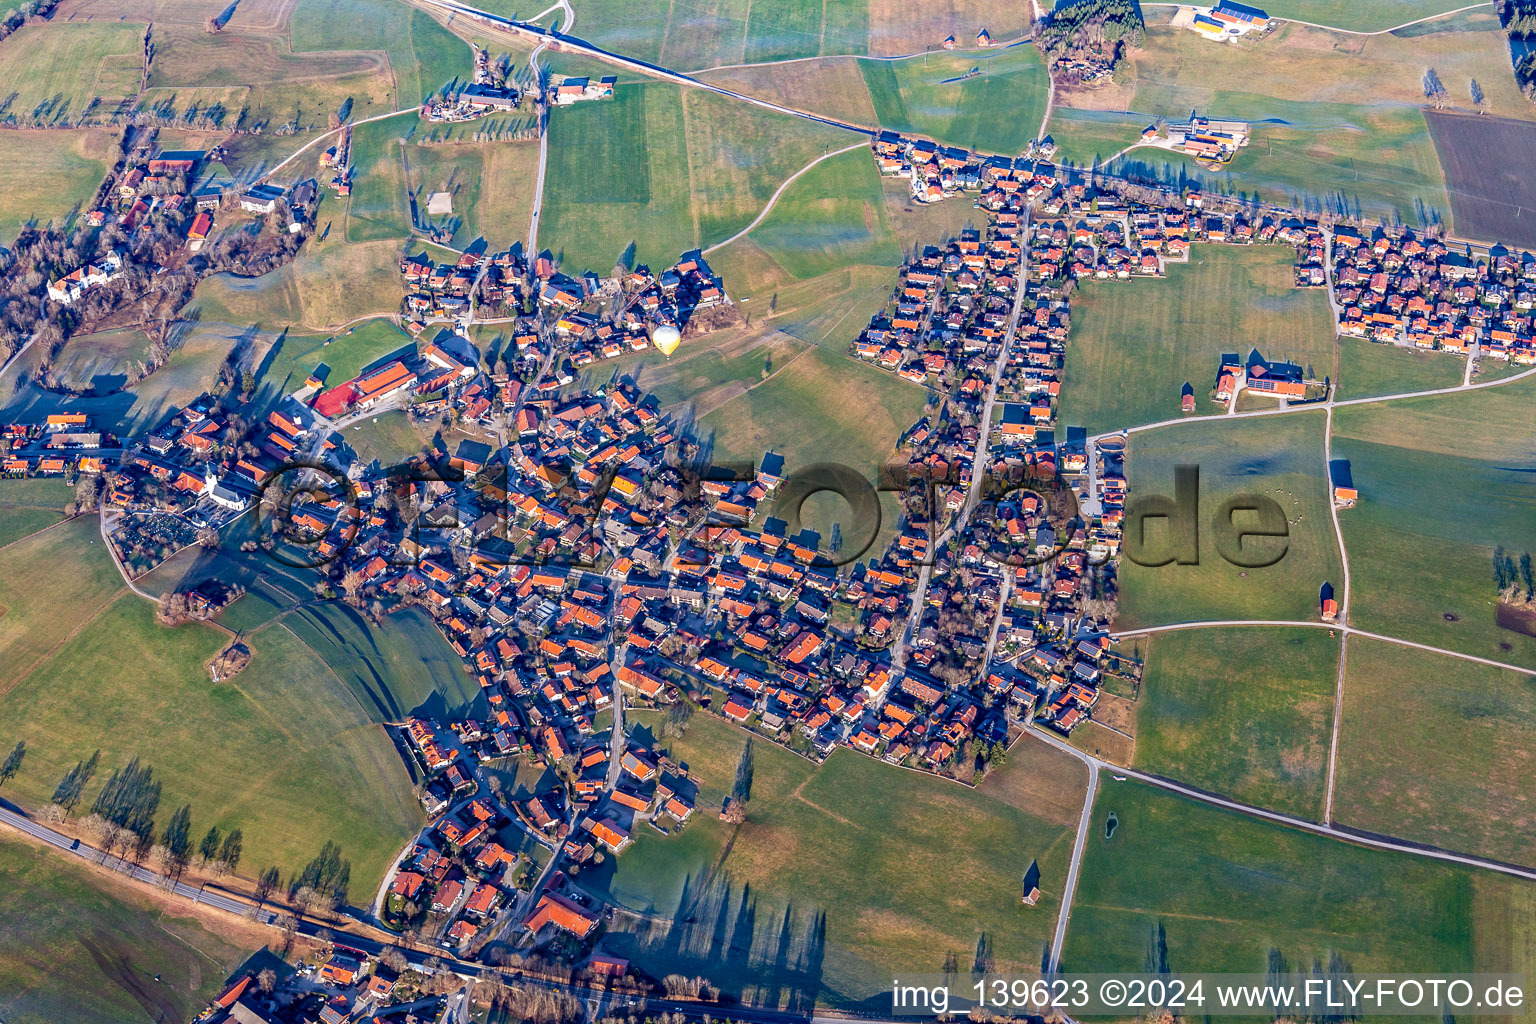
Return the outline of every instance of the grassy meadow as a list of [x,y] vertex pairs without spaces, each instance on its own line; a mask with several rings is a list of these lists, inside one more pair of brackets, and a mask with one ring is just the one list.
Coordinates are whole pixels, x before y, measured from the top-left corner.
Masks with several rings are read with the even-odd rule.
[[191,306],[200,309],[203,319],[256,325],[271,330],[286,328],[313,331],[338,328],[360,317],[396,312],[404,293],[397,265],[403,247],[399,239],[347,242],[343,227],[329,218],[344,208],[325,205],[320,213],[323,236],[310,239],[292,262],[257,278],[218,274],[200,282]]
[[[175,351],[161,368],[144,380],[122,391],[121,367],[100,367],[113,372],[95,382],[105,389],[101,394],[76,398],[56,394],[22,383],[23,370],[8,373],[6,385],[16,390],[1,404],[0,413],[7,421],[40,421],[45,415],[68,410],[87,413],[94,422],[114,424],[114,431],[125,438],[152,428],[172,411],[181,408],[215,386],[220,367],[230,349],[255,332],[215,321],[192,324],[181,336]],[[140,343],[134,331],[114,332],[110,341],[113,359],[130,357],[127,350]],[[78,346],[70,358],[78,373],[94,371],[96,359],[87,346]]]
[[[525,240],[537,173],[538,144],[531,141],[476,142],[472,136],[428,126],[410,114],[364,125],[354,132],[352,158],[358,174],[346,206],[345,237],[351,243],[412,238],[411,195],[416,196],[419,227],[426,228],[428,195],[446,191],[452,198],[453,213],[433,220],[435,226],[450,229],[454,246],[464,247],[482,236],[494,250]],[[399,293],[399,281],[390,282]]]
[[855,57],[830,57],[777,64],[736,65],[706,72],[698,76],[702,80],[749,96],[872,127],[879,122],[862,70],[865,62]]
[[127,328],[86,335],[76,335],[67,340],[53,362],[62,380],[74,386],[87,387],[99,379],[102,386],[110,386],[114,380],[121,382],[147,355],[152,341],[142,330]]
[[[978,29],[986,26],[997,40],[1017,38],[1029,27],[1028,8],[1002,0],[933,0],[916,9],[888,0],[694,0],[682,5],[661,0],[589,0],[576,9],[574,28],[560,27],[610,50],[684,71],[737,63],[800,59],[839,54],[902,55],[938,47],[948,33],[968,47]],[[514,0],[486,0],[481,8],[508,17],[528,18],[543,8]],[[561,19],[556,13],[545,24]]]
[[360,126],[353,132],[351,158],[354,169],[354,184],[347,202],[344,235],[348,242],[399,240],[409,237],[412,229],[409,189],[404,163],[404,141],[421,125],[420,118],[408,113]]
[[1300,628],[1212,628],[1165,633],[1153,640],[1135,710],[1135,767],[1244,802],[1304,817],[1318,817],[1322,811],[1340,641],[1323,630]]
[[291,47],[295,55],[319,51],[381,51],[387,54],[394,83],[394,109],[412,106],[454,82],[469,82],[472,71],[469,47],[421,10],[390,0],[300,0],[289,18]]
[[[1262,39],[1215,46],[1192,32],[1167,28],[1167,13],[1152,14],[1145,46],[1133,54],[1124,84],[1057,97],[1065,106],[1134,113],[1140,120],[1183,118],[1193,108],[1210,115],[1252,121],[1254,135],[1227,172],[1207,173],[1186,158],[1155,149],[1133,152],[1120,167],[1154,173],[1317,210],[1333,209],[1369,217],[1400,217],[1411,224],[1451,219],[1444,176],[1422,111],[1424,68],[1433,66],[1448,89],[1453,109],[1471,109],[1470,81],[1478,81],[1490,114],[1530,119],[1531,107],[1514,87],[1506,40],[1491,10],[1464,14],[1396,34],[1353,37],[1291,24]],[[1063,114],[1051,128],[1067,154],[1081,161],[1096,145],[1073,143],[1071,127],[1081,124]],[[1102,125],[1092,124],[1088,131],[1102,134]]]
[[751,222],[784,179],[827,151],[857,141],[848,133],[754,108],[716,95],[662,83],[618,86],[614,100],[579,104],[553,112],[540,244],[562,253],[567,269],[607,272],[632,248],[633,259],[654,267],[670,265],[682,252],[725,239]]
[[377,722],[400,721],[409,716],[424,716],[450,722],[467,716],[480,690],[428,615],[415,608],[391,614],[382,628],[371,625],[360,613],[336,601],[298,608],[273,629],[287,629],[313,650],[348,687],[367,714]]
[[81,516],[53,530],[10,544],[0,554],[0,640],[0,699],[10,708],[9,691],[21,683],[61,644],[96,618],[122,587],[121,580],[100,538],[97,517]]
[[898,61],[860,61],[860,68],[881,128],[930,136],[941,142],[1006,155],[1018,154],[1036,137],[1045,109],[1048,75],[1036,48],[1021,45],[978,53],[940,53]]
[[[1211,398],[1222,354],[1234,352],[1244,358],[1255,348],[1266,358],[1294,361],[1320,378],[1334,373],[1334,333],[1326,294],[1320,289],[1297,289],[1293,281],[1294,252],[1286,246],[1196,245],[1187,264],[1168,263],[1167,277],[1090,283],[1074,296],[1072,328],[1060,403],[1060,422],[1096,434],[1178,417],[1183,384],[1193,385],[1197,414],[1212,415],[1226,410]],[[1274,399],[1260,405],[1275,407]]]
[[[1070,852],[1071,826],[1036,817],[1005,802],[947,782],[841,751],[819,767],[759,738],[755,745],[749,821],[736,832],[713,814],[730,788],[747,735],[718,720],[696,713],[684,737],[663,741],[675,757],[687,763],[702,783],[695,819],[671,839],[638,829],[636,846],[578,881],[608,891],[626,907],[657,916],[636,921],[619,916],[606,942],[651,973],[704,972],[744,998],[807,1009],[812,1001],[847,1008],[878,997],[892,971],[939,970],[946,951],[973,958],[979,940],[987,943],[1000,971],[1025,974],[1037,970],[1054,924],[1060,881]],[[1045,895],[1036,907],[1022,907],[1017,895],[1024,872],[1038,859]],[[932,871],[932,856],[945,849],[946,870]]]
[[122,1024],[131,1020],[190,1020],[220,991],[225,979],[265,937],[255,928],[164,912],[146,893],[126,881],[60,852],[41,852],[34,843],[8,833],[0,837],[0,885],[8,895],[5,917],[0,926],[0,1014],[10,1024],[49,1024],[64,1020],[86,1024]]
[[33,119],[34,123],[63,127],[103,122],[132,101],[139,88],[142,71],[145,22],[115,21],[94,23],[64,22],[24,25],[0,43],[0,114]]
[[74,489],[59,478],[0,479],[0,549],[59,523],[63,519],[64,507],[74,499]]
[[[366,118],[420,101],[395,102],[396,71],[410,76],[412,69],[393,66],[402,51],[381,46],[310,46],[331,30],[314,28],[305,9],[295,14],[297,42],[257,21],[257,12],[246,13],[237,6],[225,29],[215,35],[206,31],[206,14],[155,22],[155,57],[140,109],[223,114],[221,127],[262,125],[270,130],[295,120],[302,132],[325,129],[348,102],[351,119]],[[391,4],[393,20],[411,24],[413,18],[405,7]]]
[[[1218,419],[1161,428],[1131,437],[1127,470],[1132,500],[1138,493],[1174,496],[1174,466],[1194,465],[1200,469],[1200,544],[1198,565],[1138,566],[1127,557],[1121,564],[1117,629],[1184,621],[1244,619],[1300,620],[1317,618],[1322,583],[1341,580],[1340,562],[1330,517],[1323,442],[1324,417],[1319,411],[1226,422]],[[1271,555],[1285,548],[1279,562],[1264,568],[1240,568],[1219,555],[1213,517],[1227,498],[1251,494],[1276,500],[1287,518],[1287,539],[1248,538],[1243,550]],[[1160,557],[1166,550],[1166,521],[1148,520],[1148,554]],[[1351,565],[1358,574],[1362,552],[1351,544]],[[1240,512],[1235,523],[1239,529],[1249,520]]]
[[699,426],[712,441],[717,458],[757,458],[770,449],[785,455],[792,466],[803,467],[817,462],[836,461],[867,472],[874,480],[874,468],[893,451],[897,437],[922,415],[927,393],[883,371],[854,361],[839,351],[816,348],[784,365],[779,373],[700,419]]
[[867,150],[862,147],[825,160],[792,182],[766,217],[748,237],[796,279],[812,278],[851,265],[896,266],[904,257],[891,226],[880,178]]
[[415,350],[415,343],[410,336],[387,319],[376,318],[357,325],[338,335],[284,335],[274,341],[262,357],[257,373],[260,387],[274,396],[291,393],[304,385],[305,380],[322,364],[329,369],[323,376],[326,386],[334,387],[356,377],[366,368],[406,349]]
[[1417,19],[1433,17],[1467,5],[1459,0],[1272,0],[1265,9],[1273,18],[1296,19],[1334,27],[1364,32],[1383,31]]
[[1082,167],[1104,164],[1114,155],[1138,140],[1149,119],[1136,113],[1082,109],[1060,105],[1053,108],[1048,130],[1058,147],[1056,159],[1059,163]]
[[[1280,953],[1290,970],[1308,970],[1315,958],[1326,964],[1335,951],[1355,973],[1404,970],[1407,964],[1420,971],[1529,970],[1532,959],[1531,909],[1536,897],[1529,883],[1304,833],[1191,801],[1136,783],[1105,782],[1097,798],[1063,957],[1065,971],[1141,971],[1149,962],[1175,972],[1265,972],[1271,950]],[[1111,814],[1116,822],[1111,838],[1105,838]]]
[[103,771],[85,794],[87,803],[112,769],[139,755],[163,783],[162,812],[190,802],[196,827],[241,828],[245,835],[245,875],[275,863],[287,873],[301,866],[328,837],[340,842],[353,863],[357,896],[369,891],[421,815],[397,752],[354,695],[338,683],[329,666],[292,634],[277,626],[248,639],[256,656],[242,673],[227,683],[213,685],[204,666],[227,642],[227,635],[201,624],[168,630],[155,623],[150,603],[126,592],[109,603],[90,627],[69,638],[3,696],[6,712],[0,743],[26,739],[29,752],[21,774],[7,787],[11,797],[34,807],[43,805],[68,767],[100,748]]
[[420,453],[431,442],[431,433],[412,425],[404,411],[396,410],[383,413],[351,426],[344,433],[346,442],[364,462],[376,460],[383,466],[392,465]]
[[1339,338],[1338,343],[1338,367],[1336,396],[1340,399],[1363,398],[1453,387],[1463,382],[1465,360],[1451,353],[1427,352],[1352,338]]
[[1342,408],[1335,413],[1333,458],[1347,460],[1361,503],[1339,515],[1352,565],[1351,624],[1365,629],[1503,661],[1536,667],[1536,639],[1497,625],[1492,553],[1503,545],[1517,559],[1522,551],[1536,551],[1536,529],[1530,512],[1536,501],[1532,456],[1525,441],[1536,428],[1532,382],[1523,380],[1475,392]]
[[410,148],[407,157],[410,163],[412,187],[421,190],[423,211],[427,194],[446,191],[452,195],[453,215],[438,220],[439,225],[453,228],[452,245],[463,247],[483,237],[493,250],[509,249],[513,243],[526,241],[538,166],[538,143],[534,141],[485,143],[463,142],[439,145],[418,145]]
[[97,129],[0,132],[0,246],[14,241],[24,225],[35,222],[40,225],[69,218],[93,197],[95,190],[110,168],[115,141],[109,132]]
[[[360,890],[371,885],[419,817],[403,767],[388,738],[373,724],[383,716],[362,704],[319,655],[280,625],[250,638],[255,657],[248,669],[228,683],[213,686],[204,665],[227,641],[227,635],[201,624],[168,629],[155,624],[151,604],[127,592],[100,541],[95,516],[84,516],[0,549],[0,743],[28,742],[28,755],[21,774],[6,787],[7,797],[34,808],[46,803],[65,769],[100,747],[104,769],[86,795],[87,803],[110,770],[136,754],[155,767],[165,786],[162,808],[192,803],[195,823],[244,829],[249,872],[273,862],[290,871],[312,856],[323,838],[337,837],[353,861]],[[398,700],[425,701],[429,680],[440,679],[443,660],[418,624],[393,623],[382,644],[334,622],[316,642],[327,658],[358,673],[385,672]],[[354,647],[371,642],[383,653],[358,659]]]
[[1536,686],[1530,676],[1374,640],[1351,637],[1347,658],[1335,804],[1335,819],[1346,825],[1513,863],[1529,864],[1536,831],[1532,766],[1536,740]]

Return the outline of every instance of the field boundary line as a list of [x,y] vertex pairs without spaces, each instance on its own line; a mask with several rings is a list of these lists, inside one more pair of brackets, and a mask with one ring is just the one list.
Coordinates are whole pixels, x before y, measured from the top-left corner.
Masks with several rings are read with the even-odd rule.
[[1349,634],[1345,633],[1342,638],[1339,655],[1326,782],[1325,799],[1322,821],[1325,825],[1333,825],[1333,811],[1336,780],[1337,760],[1340,738],[1345,676]]
[[1456,864],[1529,880],[1536,880],[1536,868],[1448,849],[1430,844],[1346,826],[1321,824],[1298,816],[1250,804],[1166,777],[1132,768],[1111,764],[1077,749],[1059,738],[1040,729],[1030,728],[1031,732],[1041,740],[1082,760],[1087,764],[1107,768],[1121,780],[1132,780],[1208,805],[1300,831],[1362,846]]
[[1165,420],[1121,428],[1090,436],[1087,440],[1093,442],[1184,424],[1228,420],[1237,420],[1300,414],[1326,409],[1375,404],[1415,398],[1431,397],[1489,389],[1529,378],[1536,374],[1536,367],[1503,378],[1443,388],[1324,402],[1315,402],[1278,408],[1243,411],[1225,415],[1196,416]]
[[77,624],[74,628],[14,679],[0,687],[0,697],[6,696],[27,679],[43,663],[51,659],[60,649],[71,641],[80,631],[98,618],[129,588],[120,586],[88,617]]
[[[1342,28],[1290,18],[1272,18],[1271,20],[1300,25],[1336,33],[1365,37],[1391,34],[1405,28],[1466,12],[1490,7],[1490,3],[1482,2],[1426,16],[1384,29],[1370,31]],[[1175,8],[1188,5],[1170,2],[1148,2],[1140,4],[1142,7]]]
[[80,517],[79,512],[74,516],[63,516],[61,511],[48,506],[17,505],[0,507],[0,510],[21,510],[60,511],[62,518],[58,521],[29,534],[15,539],[0,546],[0,552],[13,545],[40,535]]
[[1536,677],[1536,669],[1498,661],[1480,656],[1335,623],[1309,620],[1201,620],[1125,630],[1110,630],[1110,636],[1117,638],[1128,636],[1144,636],[1162,632],[1218,627],[1289,627],[1324,628],[1427,652],[1474,662],[1524,675]]
[[[768,61],[749,62],[715,65],[684,72],[691,76],[720,71],[761,68],[820,60],[825,61],[833,60],[872,61],[897,63],[929,55],[930,50],[897,55],[851,54],[821,54],[810,56],[777,59]],[[993,52],[1007,49],[1033,39],[1033,28],[1029,32],[1012,39],[999,42],[987,47],[974,46],[958,47],[952,50],[943,50],[935,55]],[[1156,6],[1149,3],[1142,6]]]
[[[789,185],[818,164],[845,153],[864,148],[867,142],[860,142],[837,150],[826,152],[795,172],[783,181],[757,216],[744,228],[728,238],[702,250],[702,254],[706,255],[746,236],[766,218]],[[690,163],[690,178],[692,172]]]

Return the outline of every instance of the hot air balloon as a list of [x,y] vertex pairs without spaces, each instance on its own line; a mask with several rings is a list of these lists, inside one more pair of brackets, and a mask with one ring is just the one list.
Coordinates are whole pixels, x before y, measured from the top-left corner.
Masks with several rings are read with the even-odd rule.
[[653,344],[669,358],[678,347],[681,339],[679,330],[672,326],[660,326],[653,333],[652,338]]

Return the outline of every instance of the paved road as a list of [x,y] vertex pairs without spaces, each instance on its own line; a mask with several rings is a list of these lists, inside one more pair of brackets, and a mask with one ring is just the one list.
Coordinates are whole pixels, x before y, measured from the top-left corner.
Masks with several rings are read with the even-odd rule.
[[[167,888],[167,877],[148,868],[136,866],[117,857],[102,858],[99,851],[4,807],[0,807],[0,821],[24,833],[85,861],[115,869],[137,880],[162,887],[195,903],[201,903],[244,916],[250,909],[249,903],[179,882]],[[277,914],[264,910],[257,920],[261,923],[270,923]]]
[[314,146],[333,135],[352,127],[398,116],[403,114],[421,111],[421,104],[355,121],[341,127],[329,130],[315,137],[286,158],[262,174],[251,183],[253,185],[265,182],[285,166]]
[[861,142],[829,152],[809,163],[784,180],[755,219],[738,233],[723,241],[712,245],[701,251],[706,255],[745,236],[759,225],[767,216],[783,193],[791,183],[820,163],[841,154],[864,148],[866,143]]
[[870,127],[753,97],[736,91],[701,81],[674,69],[629,57],[602,48],[585,40],[559,32],[553,32],[487,12],[455,0],[416,0],[420,3],[479,20],[489,25],[553,47],[563,52],[578,53],[636,73],[705,90],[765,109],[872,137],[876,132]]
[[1087,838],[1091,825],[1091,816],[1098,786],[1100,765],[1096,759],[1088,759],[1087,764],[1089,778],[1071,857],[1062,893],[1062,900],[1050,954],[1049,965],[1052,972],[1059,969],[1073,900]]
[[20,346],[0,368],[0,379],[2,379],[11,366],[19,361],[28,349],[38,340],[41,335],[44,324],[40,323],[38,327],[22,346]]
[[530,259],[537,257],[539,251],[537,247],[540,214],[547,167],[548,143],[549,106],[543,90],[544,85],[537,59],[546,46],[546,42],[540,42],[529,56],[529,63],[540,97],[537,111],[539,123],[540,152],[531,211],[527,254]]
[[1341,560],[1341,587],[1335,588],[1338,604],[1337,623],[1344,628],[1340,641],[1340,651],[1336,673],[1335,704],[1332,719],[1323,818],[1324,824],[1332,822],[1339,739],[1341,731],[1342,705],[1349,633],[1348,628],[1349,601],[1351,592],[1349,557],[1339,518],[1339,509],[1333,499],[1331,468],[1332,464],[1331,449],[1333,417],[1332,395],[1326,413],[1324,478],[1327,483],[1327,500],[1336,541]]
[[[1293,415],[1326,408],[1336,408],[1467,392],[1506,385],[1536,375],[1536,366],[1511,376],[1495,380],[1469,383],[1443,388],[1386,395],[1291,406],[1287,408],[1253,410],[1235,413],[1232,418],[1241,419],[1281,415]],[[1159,421],[1105,432],[1091,436],[1089,440],[1095,442],[1104,438],[1117,437],[1183,424],[1208,421],[1214,417],[1196,416]]]
[[[1015,271],[1016,283],[1014,303],[997,361],[994,365],[983,409],[980,416],[978,443],[972,459],[970,490],[952,525],[935,539],[929,549],[927,563],[920,568],[919,577],[913,593],[913,606],[903,633],[894,650],[892,661],[892,677],[884,692],[889,693],[904,672],[906,648],[921,619],[927,588],[931,580],[933,562],[937,561],[939,549],[948,543],[950,537],[963,532],[970,515],[978,503],[983,489],[983,471],[987,464],[992,414],[999,384],[1014,345],[1028,287],[1029,251],[1026,246],[1022,252],[1019,265]],[[1028,239],[1031,211],[1025,208],[1020,238]],[[876,711],[883,702],[883,693],[875,702]],[[930,516],[937,516],[937,510],[929,509]]]
[[1254,627],[1259,626],[1320,628],[1339,631],[1344,634],[1366,638],[1469,661],[1530,676],[1536,676],[1536,670],[1469,654],[1368,631],[1336,623],[1330,623],[1313,620],[1273,620],[1231,619],[1227,620],[1201,620],[1114,631],[1112,635],[1117,638],[1193,629],[1228,626]]
[[[1363,834],[1239,802],[1161,777],[1110,763],[1082,751],[1044,730],[1029,727],[1030,734],[1089,765],[1207,804],[1316,834],[1360,845],[1483,869],[1528,880],[1536,880],[1536,869],[1494,861],[1470,855],[1418,845],[1389,837]],[[1070,910],[1064,897],[1063,912]]]
[[[1363,36],[1373,36],[1389,34],[1405,28],[1472,10],[1489,10],[1492,6],[1487,2],[1482,2],[1423,17],[1381,30],[1365,31],[1344,28],[1288,18],[1272,18],[1273,21],[1281,21],[1348,35]],[[1145,2],[1140,5],[1144,8],[1177,8],[1188,4],[1168,2]]]

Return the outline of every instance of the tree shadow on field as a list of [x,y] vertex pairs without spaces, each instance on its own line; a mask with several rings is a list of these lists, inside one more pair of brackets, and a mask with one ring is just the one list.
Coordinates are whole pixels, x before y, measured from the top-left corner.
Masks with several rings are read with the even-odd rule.
[[605,941],[618,954],[635,960],[655,975],[707,976],[726,996],[809,1016],[822,989],[826,944],[827,915],[819,910],[800,911],[790,902],[778,913],[765,913],[750,885],[735,886],[724,873],[713,872],[701,879],[689,876],[684,882],[677,909],[670,918],[647,916],[634,918],[622,932],[617,925]]

